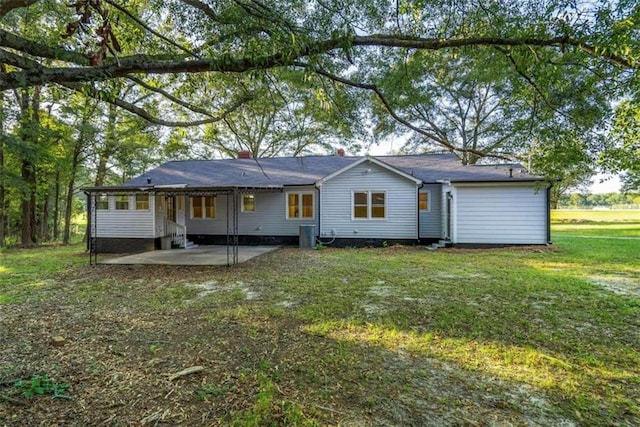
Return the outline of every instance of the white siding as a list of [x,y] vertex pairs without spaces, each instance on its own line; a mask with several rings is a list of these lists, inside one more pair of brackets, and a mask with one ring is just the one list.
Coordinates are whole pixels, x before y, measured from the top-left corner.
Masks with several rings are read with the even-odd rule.
[[95,216],[92,215],[92,221],[96,220],[97,237],[130,238],[152,238],[156,237],[154,215],[155,207],[155,198],[150,194],[149,201],[150,206],[148,210],[135,210],[135,196],[129,196],[129,210],[115,210],[115,205],[114,196],[109,196],[109,210],[97,210]]
[[[242,235],[263,236],[299,236],[299,225],[317,224],[318,218],[318,193],[315,187],[310,187],[286,187],[283,192],[254,193],[255,197],[255,212],[240,212],[241,199],[238,199],[238,233]],[[186,202],[186,225],[188,234],[217,235],[227,234],[227,196],[221,195],[216,197],[216,219],[191,219],[191,203],[188,196]],[[286,196],[287,192],[311,192],[314,196],[314,219],[286,219]]]
[[457,186],[454,196],[455,212],[454,243],[499,244],[543,244],[547,242],[547,213],[546,192],[544,188],[537,188],[533,186],[506,186]]
[[442,219],[442,184],[426,184],[418,191],[422,192],[430,192],[430,207],[429,211],[419,211],[419,218],[420,238],[443,238]]
[[[335,238],[418,239],[417,220],[417,184],[411,181],[377,165],[364,162],[325,182],[320,188],[321,198],[320,220],[321,227],[320,236],[326,238]],[[382,191],[386,193],[386,219],[352,219],[352,195],[354,191],[368,191],[377,192]]]

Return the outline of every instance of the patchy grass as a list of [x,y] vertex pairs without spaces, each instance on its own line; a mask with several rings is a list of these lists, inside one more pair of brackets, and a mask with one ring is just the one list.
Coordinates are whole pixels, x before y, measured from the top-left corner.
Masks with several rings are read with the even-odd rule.
[[[267,425],[640,425],[640,295],[631,291],[640,278],[640,240],[608,239],[602,225],[592,227],[554,230],[556,246],[484,250],[449,249],[432,252],[419,248],[327,249],[320,251],[279,250],[234,267],[141,267],[76,265],[81,258],[71,249],[2,252],[1,289],[6,298],[0,317],[0,342],[11,344],[0,347],[0,419],[7,425],[74,424],[90,425],[177,424],[256,426]],[[13,383],[46,374],[69,386],[65,401],[39,395],[24,402]],[[171,380],[170,375],[191,366],[204,366],[201,372]],[[48,340],[56,334],[67,339],[63,347],[53,347]],[[11,277],[23,264],[30,275]],[[597,238],[579,237],[590,230]]]
[[89,257],[83,253],[84,249],[82,245],[59,246],[55,245],[48,245],[31,249],[0,249],[0,304],[24,300],[26,296],[33,294],[42,295],[38,290],[53,285],[52,275],[59,271],[63,271],[72,266],[86,263]]

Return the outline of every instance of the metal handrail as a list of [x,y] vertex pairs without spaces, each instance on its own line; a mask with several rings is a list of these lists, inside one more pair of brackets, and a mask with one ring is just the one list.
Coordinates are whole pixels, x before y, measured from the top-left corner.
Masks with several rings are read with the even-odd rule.
[[179,224],[167,219],[167,228],[166,226],[167,233],[171,238],[173,243],[177,244],[180,248],[186,248],[186,240],[187,236],[186,229],[186,225]]

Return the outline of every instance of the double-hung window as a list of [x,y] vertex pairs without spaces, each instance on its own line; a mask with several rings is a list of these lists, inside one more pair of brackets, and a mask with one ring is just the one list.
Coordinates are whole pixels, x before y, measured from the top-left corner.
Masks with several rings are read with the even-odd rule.
[[312,219],[314,216],[314,194],[311,192],[289,192],[287,195],[287,219]]
[[129,208],[129,195],[118,195],[116,196],[115,197],[115,209],[118,210],[128,210]]
[[95,196],[95,204],[96,210],[108,210],[109,208],[109,198],[107,195],[103,194],[99,194]]
[[386,193],[382,191],[353,191],[353,211],[352,209],[353,219],[386,219]]
[[242,195],[242,202],[241,211],[244,212],[255,212],[255,198],[254,194],[246,194]]
[[212,219],[216,218],[216,206],[215,208],[216,196],[195,196],[191,198],[191,217],[195,219]]
[[147,194],[137,194],[136,197],[136,202],[135,206],[136,210],[148,210],[149,208],[149,195]]

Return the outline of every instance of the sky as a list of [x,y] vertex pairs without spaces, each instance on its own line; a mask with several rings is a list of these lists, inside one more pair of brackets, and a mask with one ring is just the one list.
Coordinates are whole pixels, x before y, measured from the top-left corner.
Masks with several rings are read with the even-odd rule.
[[604,193],[619,192],[620,190],[620,179],[618,176],[605,174],[598,174],[592,178],[592,184],[590,187],[590,192],[594,194]]

